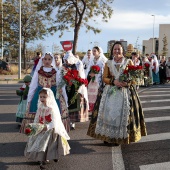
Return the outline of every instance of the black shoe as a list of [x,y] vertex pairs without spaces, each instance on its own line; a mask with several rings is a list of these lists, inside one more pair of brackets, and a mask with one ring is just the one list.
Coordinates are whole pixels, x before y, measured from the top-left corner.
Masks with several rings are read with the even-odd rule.
[[59,160],[58,159],[54,159],[54,162],[58,162]]

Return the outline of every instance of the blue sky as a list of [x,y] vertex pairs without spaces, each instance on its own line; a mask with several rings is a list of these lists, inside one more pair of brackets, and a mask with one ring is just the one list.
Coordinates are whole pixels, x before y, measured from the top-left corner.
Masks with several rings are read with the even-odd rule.
[[[138,47],[142,49],[142,40],[147,40],[153,36],[153,25],[154,17],[150,15],[155,15],[154,33],[155,37],[159,37],[159,24],[170,24],[170,0],[114,0],[113,7],[114,12],[111,18],[108,23],[103,23],[99,17],[97,18],[98,24],[95,25],[102,30],[100,34],[95,34],[91,31],[86,33],[84,28],[81,28],[79,35],[78,46],[77,51],[86,51],[94,46],[95,43],[102,47],[103,51],[106,52],[107,50],[107,42],[110,40],[118,40],[123,39],[129,42],[127,43],[135,45],[137,40]],[[41,43],[46,47],[46,51],[52,51],[52,45],[55,44],[61,47],[60,41],[69,40],[73,40],[73,29],[71,29],[70,32],[65,32],[63,37],[61,38],[58,37],[59,33],[56,33],[52,36],[45,37],[45,40],[40,40],[30,44],[31,45]]]

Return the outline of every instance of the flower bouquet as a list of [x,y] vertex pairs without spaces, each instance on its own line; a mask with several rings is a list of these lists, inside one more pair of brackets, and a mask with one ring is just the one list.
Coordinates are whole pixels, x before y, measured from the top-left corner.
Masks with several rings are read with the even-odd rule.
[[121,82],[125,81],[123,82],[128,82],[133,81],[131,82],[137,81],[137,79],[142,77],[143,73],[143,68],[142,66],[138,66],[130,65],[124,70],[123,70],[119,77],[119,81]]
[[149,68],[150,66],[150,64],[149,63],[145,63],[144,66],[145,68]]
[[27,125],[25,129],[25,134],[28,136],[34,136],[38,134],[43,130],[44,126],[44,124],[38,123],[31,123]]
[[[98,74],[100,70],[100,67],[97,65],[93,65],[90,70],[90,73]],[[95,77],[96,76],[92,77],[92,82],[94,82],[95,78]]]
[[72,105],[75,101],[76,99],[77,98],[78,92],[77,92],[80,86],[83,85],[87,86],[88,84],[88,80],[86,79],[84,79],[79,76],[79,72],[76,70],[72,70],[68,69],[67,72],[63,77],[63,78],[68,86],[68,90],[71,90],[71,86],[74,85],[76,93],[71,100]]

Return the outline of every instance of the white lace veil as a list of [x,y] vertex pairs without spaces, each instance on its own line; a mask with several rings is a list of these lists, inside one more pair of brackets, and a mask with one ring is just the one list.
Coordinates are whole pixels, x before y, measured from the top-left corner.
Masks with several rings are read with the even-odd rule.
[[106,63],[107,59],[108,60],[105,56],[101,47],[99,47],[100,51],[100,57],[102,57]]
[[66,52],[66,53],[63,59],[68,61],[68,63],[72,65],[72,64],[76,64],[79,59],[75,57],[71,51],[70,51]]
[[52,61],[51,66],[53,66],[53,68],[56,68],[55,60],[54,57],[51,52],[46,52],[39,60],[38,65],[37,63],[36,70],[34,71],[38,72],[40,69],[42,65],[43,67],[43,61],[42,61],[46,54],[50,55],[52,57]]
[[159,65],[158,61],[157,56],[153,54],[152,56],[153,60],[153,63],[157,64],[156,65],[156,73],[160,72],[159,71]]
[[[51,89],[49,88],[42,88],[45,89],[47,92],[47,96],[48,94],[47,101],[47,106],[52,109],[52,113],[51,114],[53,126],[55,130],[55,133],[59,134],[59,135],[68,140],[71,138],[68,135],[62,122],[60,112],[57,104],[53,93]],[[38,108],[41,107],[43,107],[43,105],[40,100],[39,98],[38,101]]]
[[[82,60],[83,64],[84,64],[84,63],[88,58],[88,50]],[[90,60],[90,61],[94,59],[94,57],[91,51]]]

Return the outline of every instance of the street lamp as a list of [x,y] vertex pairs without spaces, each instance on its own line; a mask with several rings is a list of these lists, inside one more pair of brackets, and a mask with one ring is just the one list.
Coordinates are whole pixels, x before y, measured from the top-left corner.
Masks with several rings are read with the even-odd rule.
[[153,35],[152,48],[152,52],[154,53],[155,52],[154,43],[154,31],[155,19],[155,15],[150,15],[153,16]]
[[2,34],[2,38],[1,41],[2,39],[2,44],[1,53],[2,57],[1,55],[2,59],[3,59],[3,0],[2,0],[1,5],[1,11],[2,9],[1,13],[1,17],[2,29],[1,27]]
[[18,65],[18,79],[21,79],[21,0],[19,0],[19,52]]

